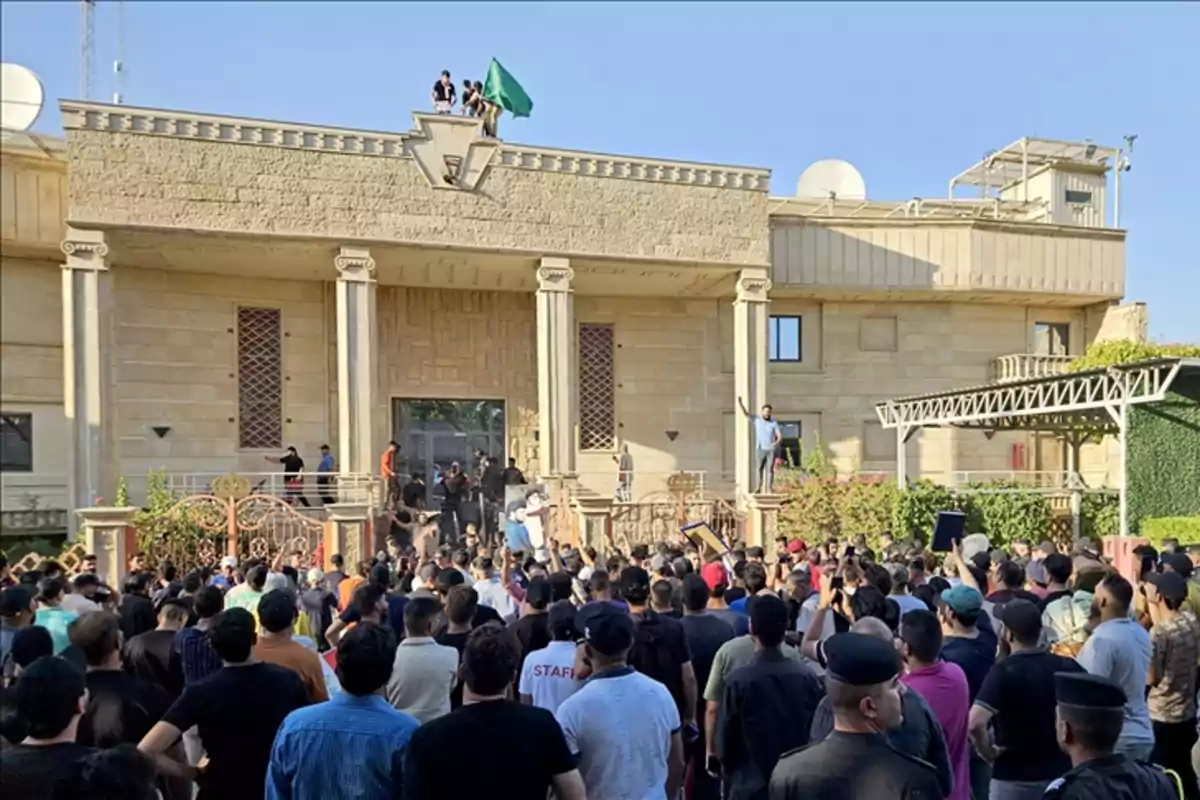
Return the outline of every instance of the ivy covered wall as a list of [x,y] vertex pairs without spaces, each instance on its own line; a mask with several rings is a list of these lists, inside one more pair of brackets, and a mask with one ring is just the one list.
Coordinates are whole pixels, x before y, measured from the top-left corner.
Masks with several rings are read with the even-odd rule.
[[1162,403],[1134,406],[1129,413],[1128,452],[1128,500],[1130,534],[1139,533],[1142,519],[1158,517],[1182,517],[1200,515],[1200,374],[1181,375],[1176,378],[1167,399]]

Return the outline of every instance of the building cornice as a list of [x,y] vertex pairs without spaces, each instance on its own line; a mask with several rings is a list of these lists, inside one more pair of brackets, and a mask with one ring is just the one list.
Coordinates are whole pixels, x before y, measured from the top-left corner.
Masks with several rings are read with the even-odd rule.
[[[146,135],[183,139],[390,158],[413,158],[411,141],[421,138],[421,132],[391,133],[170,110],[143,108],[63,99],[60,103],[63,127],[68,131],[77,130]],[[767,169],[642,158],[530,146],[501,141],[495,166],[590,177],[610,178],[751,191],[767,194],[771,172]]]
[[966,228],[1080,238],[1091,238],[1124,241],[1128,232],[1123,229],[1061,225],[1042,222],[1010,220],[930,218],[840,217],[801,215],[790,213],[771,213],[770,226],[807,225],[846,228]]

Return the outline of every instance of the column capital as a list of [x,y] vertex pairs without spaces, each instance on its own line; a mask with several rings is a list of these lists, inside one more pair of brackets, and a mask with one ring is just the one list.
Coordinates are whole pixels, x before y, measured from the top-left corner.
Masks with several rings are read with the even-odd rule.
[[376,264],[368,249],[343,246],[334,260],[339,280],[369,282],[374,281]]
[[574,273],[570,266],[569,258],[543,257],[537,270],[538,291],[552,291],[566,292],[571,291],[571,284],[574,278]]
[[764,268],[754,268],[752,269],[744,269],[740,272],[736,286],[736,299],[740,302],[769,302],[768,293],[772,287],[772,283],[768,276],[768,271]]
[[69,228],[59,248],[67,257],[64,267],[70,269],[97,270],[107,270],[108,266],[106,261],[109,251],[103,231]]

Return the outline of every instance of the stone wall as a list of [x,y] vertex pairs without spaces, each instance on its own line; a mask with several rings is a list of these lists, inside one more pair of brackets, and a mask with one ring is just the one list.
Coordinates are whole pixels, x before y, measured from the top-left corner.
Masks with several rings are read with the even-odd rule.
[[95,224],[157,226],[229,232],[264,233],[494,248],[579,257],[588,255],[761,265],[768,262],[767,194],[761,191],[600,176],[586,176],[495,166],[475,192],[433,189],[412,160],[89,130],[72,130],[68,133],[70,221],[82,227]]
[[33,502],[44,508],[65,508],[68,464],[66,423],[63,413],[62,312],[62,268],[58,263],[4,258],[0,264],[0,409],[7,413],[31,415],[33,454],[32,472],[3,472],[1,505],[7,509],[23,508]]
[[[325,324],[323,284],[316,282],[286,281],[113,267],[116,302],[114,370],[116,417],[116,453],[122,474],[137,480],[149,469],[165,468],[177,472],[274,472],[281,468],[264,460],[264,455],[280,456],[279,451],[239,450],[236,331],[238,306],[278,307],[282,312],[283,417],[283,445],[294,445],[315,470],[318,448],[335,428],[327,414],[327,388],[336,382],[323,357],[329,332]],[[150,427],[166,425],[172,429],[161,440]]]

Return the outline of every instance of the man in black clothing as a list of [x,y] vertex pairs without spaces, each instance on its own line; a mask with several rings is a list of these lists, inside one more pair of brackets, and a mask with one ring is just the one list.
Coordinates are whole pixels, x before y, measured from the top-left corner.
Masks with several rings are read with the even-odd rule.
[[[683,616],[681,622],[692,658],[692,663],[698,686],[706,686],[715,656],[720,647],[735,636],[734,628],[725,620],[707,609],[710,593],[708,585],[700,575],[688,574],[682,581]],[[689,747],[686,754],[687,768],[693,791],[693,800],[717,800],[720,796],[720,779],[708,774],[704,760],[704,747]],[[699,698],[696,718],[701,729],[700,741],[704,741],[704,715]]]
[[401,502],[405,507],[414,509],[423,510],[426,504],[427,489],[424,473],[414,473],[401,490]]
[[[462,707],[421,726],[409,741],[404,772],[404,797],[420,800],[455,800],[496,795],[498,788],[503,796],[515,798],[543,798],[552,787],[558,800],[582,800],[585,796],[584,782],[574,765],[562,730],[550,711],[507,700],[507,694],[517,672],[519,648],[511,632],[490,624],[474,631],[468,639],[460,670],[465,687]],[[464,761],[463,743],[486,743],[471,750],[469,764]]]
[[518,668],[518,675],[528,653],[547,647],[551,639],[548,611],[551,598],[551,586],[545,577],[539,576],[530,580],[526,592],[524,614],[511,626],[519,643],[521,656]]
[[1025,574],[1021,566],[1010,560],[1003,560],[996,564],[994,572],[995,582],[999,588],[987,596],[988,602],[1000,606],[1014,599],[1021,599],[1030,601],[1036,604],[1041,600],[1038,596],[1023,589]]
[[724,774],[728,800],[768,800],[770,777],[782,753],[808,744],[813,714],[825,691],[810,668],[786,657],[781,650],[788,623],[788,608],[777,596],[763,595],[750,598],[747,606],[756,653],[752,663],[737,669],[726,679],[716,732],[716,751]]
[[311,506],[303,492],[302,475],[304,468],[304,462],[293,445],[286,449],[285,455],[277,459],[270,456],[265,457],[268,463],[279,463],[283,465],[283,473],[285,488],[285,498],[288,502],[293,504],[297,502],[306,507]]
[[125,642],[123,657],[127,668],[136,676],[161,688],[173,699],[179,695],[183,687],[182,665],[174,648],[175,635],[186,625],[189,614],[188,605],[181,599],[172,599],[164,602],[159,611],[157,629],[137,635]]
[[943,796],[934,768],[891,747],[882,733],[902,722],[902,707],[898,656],[892,643],[870,635],[851,633],[836,634],[825,641],[823,650],[828,666],[825,683],[834,713],[834,732],[823,741],[782,755],[771,776],[769,800],[862,800],[878,798],[903,798],[907,800],[936,800]]
[[127,641],[140,634],[155,629],[157,622],[157,617],[149,595],[152,573],[138,571],[130,574],[126,579],[123,587],[124,591],[119,607],[122,633]]
[[308,693],[299,675],[293,670],[253,660],[252,653],[256,639],[254,618],[247,610],[234,607],[215,616],[207,632],[213,648],[223,661],[224,667],[189,686],[139,744],[139,750],[158,758],[159,773],[196,779],[196,770],[159,757],[193,726],[198,726],[201,742],[210,762],[198,779],[200,800],[261,800],[273,740],[283,719],[292,711],[309,704]]
[[[1032,783],[1046,785],[1069,769],[1070,761],[1058,748],[1056,740],[1055,693],[1055,674],[1063,672],[1081,673],[1085,671],[1075,660],[1050,653],[1039,645],[1042,632],[1042,613],[1035,603],[1015,598],[999,608],[998,614],[1011,654],[994,665],[986,677],[970,711],[969,736],[979,753],[993,764],[991,787],[994,794],[998,783],[1013,783],[1030,792]],[[994,727],[994,740],[987,730]]]
[[448,70],[443,70],[439,79],[434,85],[431,91],[431,98],[436,114],[450,114],[456,101],[456,90]]
[[526,479],[522,472],[517,466],[517,462],[515,458],[508,458],[508,465],[503,472],[503,482],[505,486],[521,486],[526,484]]
[[16,709],[27,726],[27,735],[23,742],[5,750],[0,759],[0,796],[14,799],[53,797],[55,785],[74,762],[96,751],[76,742],[77,730],[87,703],[87,691],[83,673],[61,658],[43,657],[24,670],[16,687]]
[[1088,674],[1060,673],[1054,676],[1057,707],[1057,736],[1060,747],[1070,757],[1073,768],[1048,786],[1045,797],[1054,800],[1124,800],[1131,797],[1140,800],[1176,800],[1179,796],[1174,782],[1156,765],[1133,761],[1123,754],[1113,754],[1123,726],[1126,697],[1122,688],[1105,677]]
[[648,609],[651,576],[641,567],[628,567],[621,572],[621,597],[628,605],[635,624],[635,641],[628,658],[629,664],[643,674],[663,684],[670,692],[676,703],[684,728],[684,743],[697,739],[699,731],[696,722],[698,695],[696,678],[686,637],[679,621]]
[[[444,610],[447,628],[435,636],[435,641],[441,645],[455,648],[458,653],[460,665],[467,641],[473,628],[471,624],[478,606],[478,594],[471,586],[459,585],[452,588],[447,595]],[[456,681],[450,695],[452,710],[462,706],[463,686],[461,681]]]

